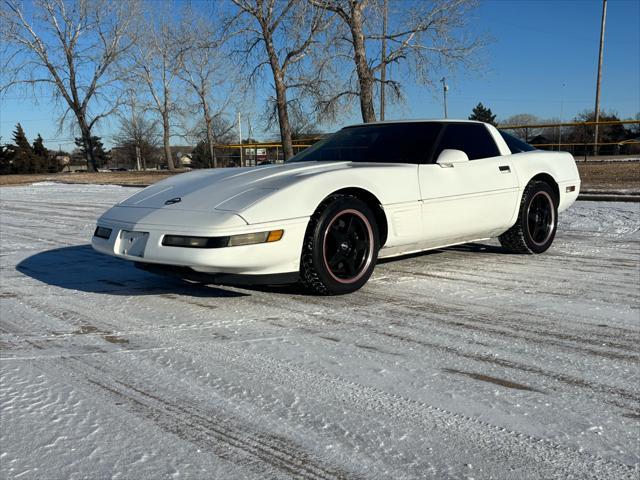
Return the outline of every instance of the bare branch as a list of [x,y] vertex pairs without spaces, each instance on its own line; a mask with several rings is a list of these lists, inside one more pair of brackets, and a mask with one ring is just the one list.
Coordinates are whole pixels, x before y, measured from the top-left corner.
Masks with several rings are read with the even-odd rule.
[[[483,45],[482,41],[463,35],[472,9],[477,5],[477,0],[433,0],[429,2],[418,0],[404,0],[400,9],[389,11],[392,18],[389,22],[396,29],[383,34],[379,31],[382,20],[382,12],[378,3],[365,0],[308,0],[319,8],[337,13],[342,20],[344,29],[350,33],[346,40],[344,31],[336,30],[334,44],[343,49],[335,54],[336,60],[350,58],[357,78],[358,93],[363,121],[370,122],[377,120],[373,104],[375,85],[389,85],[396,99],[401,99],[401,81],[382,82],[376,77],[390,64],[397,64],[396,74],[406,77],[410,74],[422,83],[431,84],[434,71],[461,63],[468,66],[475,52]],[[391,47],[383,58],[371,53],[377,50],[377,42],[384,39]],[[397,5],[389,2],[391,6]]]
[[101,120],[113,112],[114,108],[108,108],[98,115],[92,115],[92,107],[99,103],[98,98],[114,86],[115,65],[125,53],[122,42],[137,7],[137,0],[122,0],[118,2],[110,2],[106,0],[33,0],[32,18],[28,18],[24,10],[16,0],[4,0],[0,14],[0,37],[6,46],[8,62],[2,68],[11,73],[0,88],[3,92],[20,85],[33,87],[37,84],[49,89],[52,95],[63,100],[67,107],[59,119],[62,126],[69,113],[73,114],[84,144],[83,148],[91,165],[95,169],[92,128]]
[[[270,66],[274,89],[274,96],[267,104],[266,114],[268,127],[274,124],[277,118],[285,159],[291,158],[293,153],[289,108],[295,103],[297,109],[300,105],[298,96],[313,90],[311,84],[319,85],[321,81],[321,68],[323,63],[315,59],[317,39],[331,23],[331,17],[307,0],[289,0],[285,1],[265,0],[232,0],[238,11],[231,23],[238,26],[238,38],[244,42],[244,47],[238,50],[238,54],[251,72],[248,77],[250,82],[255,82],[265,66]],[[261,44],[264,48],[261,52],[256,47]]]

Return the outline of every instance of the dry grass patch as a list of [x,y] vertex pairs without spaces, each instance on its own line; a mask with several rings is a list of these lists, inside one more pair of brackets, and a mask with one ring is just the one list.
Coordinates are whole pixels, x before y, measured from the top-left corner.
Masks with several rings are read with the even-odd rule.
[[636,192],[640,191],[640,162],[634,161],[626,161],[624,162],[578,162],[578,167],[582,182],[581,190],[586,191],[600,190],[605,191],[627,190]]
[[[0,176],[0,185],[22,185],[45,181],[49,181],[65,183],[94,184],[143,185],[149,185],[175,174],[185,172],[184,170],[171,173],[167,171],[124,172],[74,173],[7,175]],[[633,161],[625,162],[577,162],[581,177],[583,191],[613,191],[620,190],[640,192],[640,162]]]
[[[92,173],[86,172],[64,173],[40,174],[2,175],[0,178],[0,185],[22,185],[46,181],[77,184],[107,184],[130,185],[149,185],[175,174],[167,171],[153,171],[137,172],[133,171],[131,172],[104,172]],[[180,174],[184,171],[175,172]]]

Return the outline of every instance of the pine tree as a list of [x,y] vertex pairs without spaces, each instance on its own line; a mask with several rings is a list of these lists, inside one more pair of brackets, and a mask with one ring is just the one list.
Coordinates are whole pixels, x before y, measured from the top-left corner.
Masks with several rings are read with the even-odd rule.
[[20,123],[16,124],[16,130],[14,131],[13,136],[14,144],[17,148],[26,150],[31,151],[31,147],[29,143],[25,133]]
[[[93,151],[93,158],[95,158],[96,167],[99,168],[103,166],[107,159],[107,155],[105,151],[102,143],[100,137],[96,136],[91,136],[89,145],[85,145],[83,138],[79,137],[75,138],[75,143],[79,148],[85,158],[90,158],[92,157],[87,153]],[[89,164],[87,168],[90,168]]]
[[43,140],[40,134],[38,132],[37,138],[34,140],[33,145],[33,150],[34,154],[40,157],[46,158],[48,154],[48,150],[44,147]]
[[18,123],[13,134],[13,138],[15,147],[13,149],[13,162],[12,173],[34,173],[37,171],[38,161],[20,123]]
[[38,162],[37,169],[40,172],[48,172],[52,171],[49,159],[49,151],[44,147],[43,140],[40,134],[38,132],[37,138],[34,140],[32,149],[34,154],[37,158]]
[[13,152],[11,148],[6,145],[0,144],[0,175],[3,175],[13,173]]
[[495,121],[496,115],[493,114],[490,108],[486,108],[480,101],[477,106],[473,108],[472,113],[468,118],[470,120],[474,120],[483,122],[495,125]]

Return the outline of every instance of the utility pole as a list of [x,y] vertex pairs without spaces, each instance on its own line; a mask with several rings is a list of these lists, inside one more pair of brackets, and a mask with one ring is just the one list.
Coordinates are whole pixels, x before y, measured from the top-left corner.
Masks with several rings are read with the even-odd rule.
[[[565,82],[564,84],[563,82],[561,91],[560,112],[560,123],[562,124],[563,120],[563,110],[564,92]],[[559,127],[559,132],[558,151],[562,150],[561,149],[562,141],[562,126],[561,124]]]
[[448,118],[447,107],[447,92],[449,87],[446,83],[446,81],[445,77],[442,77],[441,81],[443,85],[443,89],[444,107],[444,118],[446,119]]
[[239,136],[240,156],[240,167],[244,166],[243,165],[243,159],[242,138],[242,134],[241,115],[239,111],[238,113],[238,132]]
[[[253,150],[253,153],[252,158],[247,159],[247,166],[255,166],[256,162],[256,153],[255,144],[253,148],[249,148],[249,151]],[[248,117],[248,138],[250,142],[253,137],[253,133],[252,128],[250,117]]]
[[599,127],[598,123],[600,115],[600,95],[601,81],[603,57],[604,41],[606,17],[606,12],[607,0],[603,0],[603,4],[601,24],[600,38],[599,55],[596,90],[595,111],[595,118],[594,151],[594,155],[598,155]]
[[386,71],[386,37],[387,33],[388,11],[388,0],[383,0],[383,28],[382,41],[381,64],[382,62],[381,78],[380,103],[381,101],[380,110],[380,120],[383,121],[385,120],[385,93]]

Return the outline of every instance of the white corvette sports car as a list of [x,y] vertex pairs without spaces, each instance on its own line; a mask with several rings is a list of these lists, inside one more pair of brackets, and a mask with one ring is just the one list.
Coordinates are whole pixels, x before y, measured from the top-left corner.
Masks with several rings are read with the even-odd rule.
[[519,253],[542,253],[550,247],[556,233],[557,213],[569,207],[579,195],[580,179],[573,157],[569,153],[540,151],[480,121],[429,121],[384,122],[347,127],[308,148],[284,164],[194,171],[166,179],[130,196],[99,217],[91,245],[98,251],[136,262],[138,266],[153,271],[224,284],[276,284],[302,282],[312,293],[337,294],[355,291],[365,284],[374,268],[377,259],[496,237],[506,249]]

